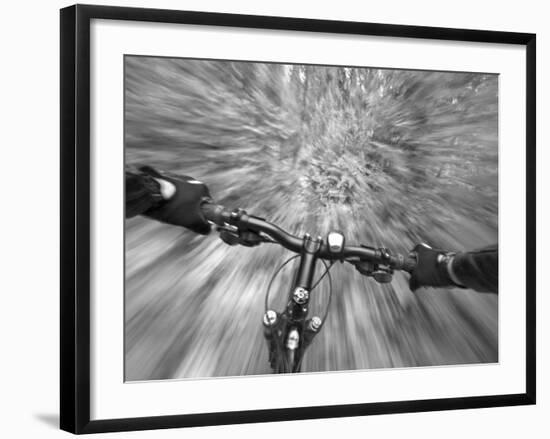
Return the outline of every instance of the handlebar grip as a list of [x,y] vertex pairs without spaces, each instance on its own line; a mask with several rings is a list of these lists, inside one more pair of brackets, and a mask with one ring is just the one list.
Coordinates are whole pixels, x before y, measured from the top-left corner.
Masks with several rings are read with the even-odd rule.
[[214,223],[218,225],[223,225],[225,221],[225,208],[221,205],[213,203],[211,199],[206,199],[201,202],[200,208],[202,213],[207,220]]
[[412,255],[409,255],[404,258],[403,266],[402,264],[402,270],[406,271],[410,273],[415,269],[417,264],[417,260],[416,256]]
[[399,255],[393,256],[393,268],[396,269],[405,271],[410,273],[416,268],[417,262],[416,256],[414,254],[410,254],[406,256]]

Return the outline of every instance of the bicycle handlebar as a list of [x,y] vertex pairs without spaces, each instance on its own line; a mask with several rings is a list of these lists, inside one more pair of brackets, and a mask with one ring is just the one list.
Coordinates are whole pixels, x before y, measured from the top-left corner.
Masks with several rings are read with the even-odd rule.
[[[303,246],[304,240],[285,231],[276,225],[257,217],[249,215],[243,211],[229,211],[222,206],[213,203],[208,200],[201,203],[201,210],[206,219],[222,227],[227,224],[258,233],[265,233],[275,241],[290,251],[300,253]],[[323,240],[317,253],[318,257],[329,260],[345,260],[356,258],[361,261],[387,265],[393,269],[402,270],[412,272],[417,264],[415,256],[390,255],[385,249],[380,249],[364,246],[349,246],[345,245],[341,252],[337,253],[331,252],[327,243]]]

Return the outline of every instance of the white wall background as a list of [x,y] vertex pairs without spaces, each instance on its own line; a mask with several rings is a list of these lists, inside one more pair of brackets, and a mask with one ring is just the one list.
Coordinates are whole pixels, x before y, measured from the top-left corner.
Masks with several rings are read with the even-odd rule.
[[[2,165],[1,178],[0,295],[0,436],[5,437],[60,437],[67,434],[58,430],[58,355],[59,209],[58,118],[59,30],[58,9],[71,3],[60,1],[41,2],[33,0],[2,4],[0,49],[0,130]],[[312,435],[318,438],[333,437],[436,438],[519,437],[542,438],[550,436],[550,382],[545,371],[550,366],[549,322],[543,318],[550,302],[544,295],[550,283],[543,275],[550,258],[544,250],[550,243],[550,234],[543,226],[550,220],[550,205],[547,194],[550,187],[550,173],[543,171],[550,163],[550,153],[542,147],[548,140],[549,131],[543,122],[549,119],[550,88],[544,78],[549,76],[550,16],[542,1],[526,0],[519,2],[464,0],[452,2],[417,0],[299,2],[295,0],[278,0],[258,2],[252,0],[108,1],[90,1],[88,3],[333,19],[512,31],[537,33],[538,55],[538,248],[538,406],[394,415],[175,430],[110,434],[109,437],[170,437],[209,438],[228,436],[273,438],[289,435],[296,437]]]

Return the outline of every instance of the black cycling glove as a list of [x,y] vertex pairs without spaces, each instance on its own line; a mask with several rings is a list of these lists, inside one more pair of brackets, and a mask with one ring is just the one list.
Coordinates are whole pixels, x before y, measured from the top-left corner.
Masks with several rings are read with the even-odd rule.
[[151,208],[142,214],[162,222],[174,225],[185,227],[197,233],[205,235],[209,233],[212,228],[202,213],[200,207],[203,202],[212,200],[208,189],[205,184],[191,177],[164,173],[160,173],[149,166],[142,166],[139,171],[156,179],[168,181],[175,186],[175,193],[167,200],[161,201]]
[[416,257],[417,264],[411,275],[409,282],[409,288],[413,291],[421,287],[429,286],[434,287],[442,287],[457,286],[450,277],[447,266],[452,253],[448,253],[440,250],[433,249],[425,244],[417,244],[409,254]]

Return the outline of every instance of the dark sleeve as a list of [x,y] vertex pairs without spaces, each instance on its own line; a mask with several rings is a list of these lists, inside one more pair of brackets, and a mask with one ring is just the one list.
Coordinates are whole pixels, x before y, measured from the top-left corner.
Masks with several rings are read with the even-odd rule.
[[457,253],[452,263],[452,269],[457,279],[464,286],[480,292],[488,292],[498,294],[498,245],[494,245],[479,250],[461,253]]
[[125,176],[126,218],[130,218],[143,213],[156,206],[159,201],[160,193],[160,186],[152,177],[143,174],[137,171],[127,169],[125,172]]

